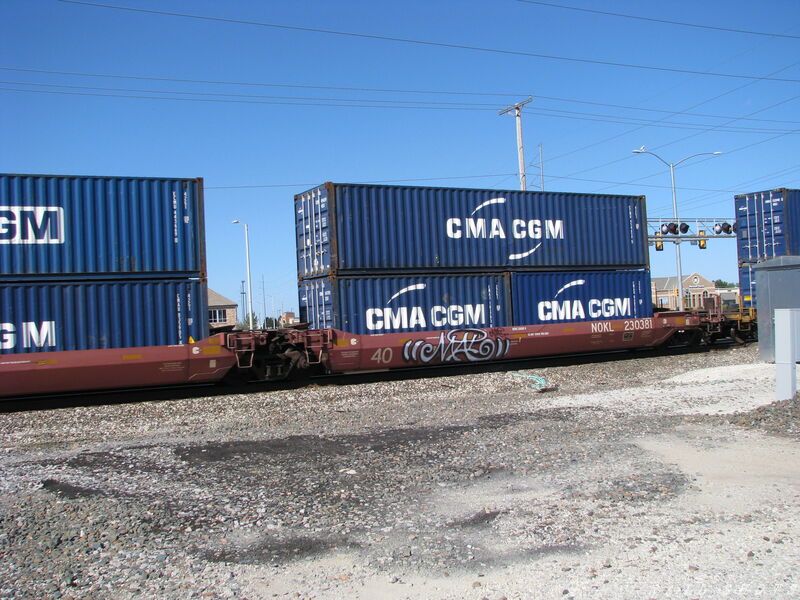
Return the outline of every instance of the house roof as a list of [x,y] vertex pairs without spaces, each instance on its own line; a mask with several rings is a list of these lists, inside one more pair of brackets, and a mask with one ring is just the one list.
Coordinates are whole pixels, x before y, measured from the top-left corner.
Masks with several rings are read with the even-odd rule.
[[[677,277],[673,276],[669,277],[653,277],[651,280],[657,291],[669,291],[674,290],[677,286]],[[683,276],[684,287],[688,287],[692,286],[693,278],[698,276],[698,282],[704,286],[715,287],[715,283],[696,272]]]
[[650,279],[658,291],[673,290],[677,285],[677,277],[655,277]]
[[208,295],[208,307],[236,307],[239,305],[237,303],[227,298],[216,292],[210,288],[207,289]]

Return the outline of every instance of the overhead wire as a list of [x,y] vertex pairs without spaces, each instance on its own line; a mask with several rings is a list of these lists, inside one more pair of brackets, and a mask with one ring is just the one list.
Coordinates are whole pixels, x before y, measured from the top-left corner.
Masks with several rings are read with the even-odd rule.
[[[221,85],[230,86],[311,89],[384,93],[477,96],[511,97],[534,96],[536,100],[548,100],[639,111],[723,119],[734,118],[729,115],[720,115],[705,113],[694,113],[687,111],[673,111],[662,109],[641,107],[538,94],[529,92],[471,91],[389,88],[338,86],[241,81],[163,77],[123,74],[99,73],[18,67],[0,66],[0,70],[20,72],[95,78],[106,78],[181,83]],[[792,124],[800,124],[800,121],[769,119],[739,118],[753,121]]]
[[652,22],[687,27],[741,34],[764,36],[777,38],[800,39],[799,35],[784,34],[773,32],[766,32],[692,23],[658,18],[640,16],[586,8],[552,3],[535,0],[517,0],[518,2],[528,4],[581,12]]
[[[159,90],[135,88],[114,88],[110,87],[0,80],[0,86],[30,86],[38,88],[65,88],[69,90],[84,90],[80,92],[60,90],[27,89],[16,87],[0,87],[0,91],[44,93],[135,99],[194,101],[301,106],[320,106],[350,108],[400,108],[421,110],[462,109],[494,111],[502,105],[485,103],[451,102],[428,100],[402,100],[338,98],[309,96],[286,96],[224,93],[220,92],[194,92],[175,90]],[[703,123],[673,122],[667,123],[662,120],[647,120],[641,118],[541,108],[532,113],[547,118],[561,118],[623,124],[647,124],[662,128],[706,131],[711,124]],[[794,133],[780,129],[716,126],[715,130],[732,133]],[[197,98],[174,96],[199,96]],[[120,92],[109,94],[101,92]],[[157,94],[171,94],[166,96]]]
[[[549,159],[548,162],[554,161],[609,141],[623,137],[631,133],[653,126],[652,124],[645,124],[584,146]],[[688,111],[755,84],[758,82],[754,81],[742,84],[705,100],[694,104],[685,110]],[[629,160],[633,157],[629,154],[622,157],[603,163],[603,164],[577,171],[570,174],[572,176],[578,175],[625,161]],[[632,184],[659,175],[659,171],[651,174],[628,181]],[[793,63],[772,72],[770,75],[784,71],[795,66],[800,63]],[[677,142],[672,141],[665,144],[662,144],[654,149],[665,147]],[[592,191],[598,193],[615,186],[609,186]],[[671,116],[665,116],[661,121],[667,120]]]
[[462,44],[388,36],[375,34],[352,32],[302,26],[296,26],[241,19],[228,18],[160,10],[139,8],[78,0],[56,0],[63,3],[139,13],[225,23],[323,34],[428,46],[509,55],[623,68],[687,74],[714,77],[796,83],[800,83],[800,79],[761,77],[742,74],[723,73],[647,65],[642,65],[586,58],[570,57],[506,49],[492,48]]
[[[360,37],[384,39],[409,43],[420,43],[428,45],[442,45],[450,47],[462,47],[462,46],[442,43],[416,40],[409,40],[401,38],[390,38],[386,36],[376,36],[369,34],[361,34],[349,32],[340,32],[329,30],[319,30],[315,29],[280,25],[257,22],[250,22],[178,13],[168,13],[164,11],[156,11],[88,2],[83,2],[75,0],[60,0],[62,2],[122,10],[132,10],[138,12],[143,12],[190,18],[197,18],[223,21],[282,28],[287,29],[299,30],[341,35],[352,35],[356,37]],[[592,61],[580,59],[572,59],[568,57],[555,57],[544,55],[535,55],[531,53],[522,53],[525,55],[530,55],[545,58],[551,58],[567,60],[575,60],[579,62],[589,62],[603,64],[612,64],[612,66],[627,66],[637,68],[651,68],[638,65],[628,65],[620,63],[606,63],[603,61]],[[702,74],[716,76],[731,76],[728,74],[721,74],[709,72],[693,71],[655,67],[651,67],[655,70],[666,70],[694,74]],[[788,79],[769,77],[755,77],[739,75],[738,78],[754,79],[753,83],[760,81],[800,81]],[[518,53],[515,51],[510,51],[494,49],[488,49],[476,47],[463,46],[464,48],[473,50],[492,51],[504,53]],[[203,98],[179,98],[166,97],[157,99],[188,100],[201,101],[207,101]],[[778,135],[758,143],[769,141],[772,139],[799,132],[797,130],[783,132]],[[292,104],[307,105],[306,103],[266,102],[258,102],[258,103],[281,104]],[[121,96],[113,94],[90,94],[93,95],[99,95],[121,97],[137,97],[135,96]],[[678,112],[664,111],[672,115],[685,114],[685,111]],[[184,92],[155,92],[157,93],[188,94]],[[350,102],[350,100],[344,99],[332,99],[333,101],[344,102]],[[392,101],[370,100],[368,102],[390,102]],[[436,103],[433,101],[423,101],[423,103],[431,104]],[[336,104],[335,106],[358,106],[349,104],[348,105]],[[8,90],[11,91],[34,91],[32,90]],[[454,93],[461,94],[461,92],[441,92],[444,93]],[[153,99],[153,96],[147,96],[144,98]],[[369,109],[375,106],[364,105]],[[559,178],[570,178],[570,176],[562,176]],[[418,108],[414,106],[404,107],[405,108]],[[310,87],[326,87],[324,86],[307,86]],[[633,108],[637,110],[651,110],[649,109],[639,109]],[[653,125],[649,123],[641,127]],[[720,124],[717,129],[725,126]],[[474,110],[476,109],[464,108],[466,110]],[[766,133],[766,131],[760,131],[760,133]],[[305,86],[293,86],[296,87],[307,87]],[[209,96],[219,94],[208,94]],[[570,112],[568,111],[557,111],[560,112]],[[552,176],[554,179],[558,176]],[[467,94],[474,94],[467,92]]]

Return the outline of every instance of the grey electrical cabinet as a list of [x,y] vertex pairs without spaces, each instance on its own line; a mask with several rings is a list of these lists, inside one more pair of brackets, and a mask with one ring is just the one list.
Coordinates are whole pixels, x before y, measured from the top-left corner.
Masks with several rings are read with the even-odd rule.
[[766,362],[775,362],[775,353],[774,310],[784,308],[800,308],[800,256],[783,256],[761,262],[753,266],[756,274],[758,329],[760,358]]

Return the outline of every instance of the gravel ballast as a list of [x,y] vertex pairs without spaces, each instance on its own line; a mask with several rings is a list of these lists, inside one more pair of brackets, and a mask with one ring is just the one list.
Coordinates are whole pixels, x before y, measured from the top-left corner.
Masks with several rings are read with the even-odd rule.
[[[0,413],[0,599],[76,598],[163,599],[204,598],[475,598],[800,598],[800,406],[797,399],[773,403],[774,365],[758,363],[756,345],[677,355],[626,355],[599,362],[544,361],[494,370],[421,378],[273,390],[254,386],[251,392],[185,399],[49,408]],[[521,374],[541,376],[555,389],[538,393]]]

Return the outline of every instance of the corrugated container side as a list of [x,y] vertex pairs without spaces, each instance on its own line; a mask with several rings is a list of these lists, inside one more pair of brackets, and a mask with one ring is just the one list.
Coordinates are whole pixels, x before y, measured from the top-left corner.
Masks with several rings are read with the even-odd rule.
[[756,274],[752,267],[757,263],[745,264],[739,268],[739,283],[742,306],[746,308],[756,307]]
[[208,336],[208,313],[205,281],[197,280],[162,280],[10,283],[0,285],[0,353],[7,354],[17,353],[115,348],[181,344],[189,343],[189,337],[200,341]]
[[556,268],[647,268],[648,258],[644,197],[582,194],[365,185],[328,183],[295,197],[299,278],[310,278],[330,273],[431,272],[526,270],[546,270]]
[[737,233],[737,250],[740,263],[754,263],[786,255],[800,255],[800,190],[776,189],[734,196],[735,202]]
[[514,325],[532,325],[565,322],[648,318],[653,316],[649,271],[531,273],[514,273],[511,277],[511,284]]
[[206,277],[203,219],[203,188],[201,179],[184,179],[27,175],[0,175],[0,280],[57,279],[61,276],[103,277],[107,278],[169,276]]
[[510,302],[508,292],[508,277],[502,274],[372,277],[331,277],[300,281],[299,289],[300,319],[314,328],[334,328],[357,334],[370,334],[462,328],[467,327],[497,327],[510,325]]

